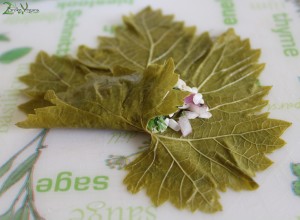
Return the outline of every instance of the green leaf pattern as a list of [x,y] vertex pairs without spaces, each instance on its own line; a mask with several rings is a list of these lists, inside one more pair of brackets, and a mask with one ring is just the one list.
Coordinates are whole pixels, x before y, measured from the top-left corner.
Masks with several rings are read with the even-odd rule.
[[7,64],[11,63],[23,57],[28,54],[31,50],[31,48],[27,47],[23,47],[21,48],[17,48],[7,51],[4,53],[0,55],[0,63]]
[[[32,171],[40,153],[40,149],[43,147],[43,143],[47,133],[47,130],[43,130],[35,137],[19,151],[13,156],[3,165],[0,168],[2,174],[8,174],[6,175],[2,175],[0,178],[6,178],[1,186],[0,191],[0,198],[14,185],[19,182],[24,181],[20,189],[8,210],[0,216],[0,220],[25,220],[29,219],[36,220],[44,220],[38,213],[34,204],[34,196],[32,190]],[[36,142],[36,152],[29,156],[25,160],[13,169],[13,164],[16,158],[21,156],[24,151],[35,144]],[[19,205],[19,201],[22,197],[21,205],[16,211],[16,206]],[[25,177],[23,181],[23,177]]]

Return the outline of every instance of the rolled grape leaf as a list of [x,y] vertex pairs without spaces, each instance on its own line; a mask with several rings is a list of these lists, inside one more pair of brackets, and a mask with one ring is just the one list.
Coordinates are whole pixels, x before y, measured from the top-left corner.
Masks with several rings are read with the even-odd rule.
[[[179,76],[174,73],[174,64],[172,60],[168,60],[164,65],[150,65],[142,74],[137,72],[122,68],[115,68],[110,75],[91,73],[86,76],[85,81],[81,84],[68,89],[66,93],[57,93],[53,90],[48,90],[45,95],[45,99],[52,105],[45,107],[36,109],[34,114],[29,114],[27,121],[17,123],[21,127],[41,127],[45,128],[62,127],[108,128],[113,129],[122,129],[136,131],[146,131],[146,127],[149,120],[159,115],[167,115],[177,111],[177,107],[183,105],[183,100],[189,93],[173,89],[178,80]],[[45,66],[42,70],[47,69]]]
[[[26,120],[17,125],[28,128],[35,127],[51,128],[56,127],[108,128],[147,132],[151,137],[151,143],[148,149],[126,168],[129,172],[124,182],[130,192],[135,193],[145,188],[147,193],[156,206],[170,200],[178,209],[200,210],[209,213],[221,210],[218,191],[225,191],[228,187],[237,190],[254,190],[259,186],[253,179],[255,172],[266,169],[272,163],[265,155],[283,146],[285,142],[279,137],[291,123],[268,118],[268,113],[259,113],[268,102],[263,99],[271,87],[257,85],[258,76],[265,66],[257,63],[261,51],[251,49],[249,40],[242,40],[231,29],[212,41],[207,33],[197,36],[193,27],[184,27],[183,22],[174,22],[172,16],[164,16],[161,12],[146,8],[137,14],[124,17],[124,26],[116,27],[116,36],[112,38],[100,38],[101,45],[95,49],[80,46],[77,60],[66,57],[61,58],[40,53],[29,74],[21,79],[29,86],[24,92],[34,98],[21,107],[27,112],[31,112]],[[196,87],[203,96],[213,116],[209,119],[195,119],[191,122],[193,133],[185,137],[169,128],[164,133],[153,133],[146,129],[150,119],[175,112],[189,93],[174,88],[180,76],[190,87]]]
[[111,38],[109,37],[100,37],[100,46],[96,49],[90,49],[85,46],[80,46],[78,54],[79,61],[92,68],[105,69],[111,69],[116,65],[120,65],[137,71],[144,70],[149,64],[156,63],[162,63],[166,59],[171,57],[174,61],[176,71],[180,76],[189,86],[198,88],[205,97],[210,107],[227,110],[232,107],[233,111],[238,110],[245,113],[254,112],[262,109],[268,103],[261,98],[266,95],[271,87],[261,87],[256,84],[257,78],[265,66],[262,64],[256,64],[260,55],[260,50],[251,50],[249,40],[241,40],[234,32],[232,28],[218,38],[212,45],[212,41],[207,33],[204,33],[199,36],[195,36],[195,28],[191,27],[184,27],[183,22],[173,22],[173,16],[163,16],[160,10],[155,11],[148,7],[137,14],[123,17],[124,25],[116,28],[116,36]]
[[25,113],[30,114],[34,113],[34,109],[45,107],[53,105],[44,98],[48,90],[54,90],[56,94],[60,94],[62,96],[70,89],[75,88],[81,84],[86,82],[85,77],[91,71],[81,65],[78,65],[78,62],[70,57],[66,56],[67,57],[50,56],[42,50],[37,56],[35,62],[30,65],[30,73],[26,75],[20,77],[20,80],[29,86],[25,89],[21,91],[32,99],[27,102],[19,106],[20,110],[24,111]]
[[78,62],[70,57],[66,56],[66,57],[50,56],[45,52],[41,51],[38,55],[35,62],[30,65],[30,73],[19,78],[24,83],[28,85],[28,88],[23,90],[23,92],[31,97],[38,98],[42,98],[48,90],[53,89],[58,93],[67,92],[68,88],[75,87],[79,85],[83,82],[85,82],[85,77],[88,72],[83,66],[77,65]]

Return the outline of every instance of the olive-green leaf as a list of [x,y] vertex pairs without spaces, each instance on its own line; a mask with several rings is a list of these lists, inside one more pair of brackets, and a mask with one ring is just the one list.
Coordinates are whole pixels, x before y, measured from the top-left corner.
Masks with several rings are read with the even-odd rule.
[[7,173],[12,166],[13,163],[15,158],[13,156],[12,158],[7,161],[7,162],[0,167],[0,178]]
[[17,182],[31,169],[35,162],[38,156],[38,153],[35,153],[30,156],[15,169],[7,178],[4,182],[0,189],[0,196],[1,196],[12,186]]
[[48,56],[45,52],[41,51],[37,56],[35,63],[30,65],[30,73],[21,77],[20,76],[20,80],[29,86],[27,89],[23,90],[24,93],[32,97],[37,98],[43,97],[48,90],[54,89],[58,93],[64,92],[71,87],[75,87],[84,82],[84,78],[88,70],[84,69],[84,67],[77,65],[77,61],[69,57]]
[[34,114],[29,114],[27,121],[17,123],[21,127],[41,127],[45,128],[60,127],[110,128],[113,129],[121,129],[137,131],[146,131],[146,125],[150,119],[159,115],[167,115],[176,111],[178,106],[183,105],[183,100],[189,93],[173,89],[178,80],[178,75],[174,73],[174,64],[172,60],[168,60],[164,65],[151,65],[142,73],[122,68],[115,68],[110,75],[104,74],[88,74],[86,77],[86,83],[68,90],[68,92],[61,95],[52,90],[47,91],[44,98],[53,105],[36,109]]
[[91,49],[85,46],[80,46],[78,53],[79,61],[88,66],[96,68],[112,69],[116,64],[131,69],[142,71],[149,65],[154,63],[163,64],[165,60],[171,57],[174,61],[176,65],[176,69],[182,74],[188,74],[188,71],[193,64],[201,62],[209,50],[212,42],[207,32],[199,36],[195,36],[195,27],[184,27],[184,22],[173,22],[173,15],[163,16],[160,10],[153,10],[148,7],[135,15],[123,16],[124,25],[116,27],[116,36],[112,38],[108,37],[100,37],[100,46],[96,49]]
[[[196,36],[194,27],[184,27],[183,22],[174,22],[172,16],[164,16],[161,12],[146,8],[137,14],[124,17],[124,25],[116,28],[116,36],[112,38],[102,37],[98,48],[92,49],[80,46],[77,60],[66,57],[61,58],[41,53],[32,67],[30,73],[21,79],[29,86],[24,92],[34,98],[23,106],[24,112],[30,112],[27,119],[17,124],[24,128],[39,127],[49,128],[58,127],[108,128],[147,132],[151,137],[151,143],[148,149],[126,168],[129,172],[124,182],[133,194],[144,188],[155,205],[169,201],[180,209],[186,208],[192,211],[199,210],[210,213],[222,210],[218,191],[224,191],[228,188],[235,190],[254,190],[259,186],[253,179],[256,172],[264,170],[272,164],[265,154],[270,153],[286,144],[280,137],[290,123],[268,118],[268,114],[260,112],[267,103],[263,98],[269,91],[271,87],[257,85],[258,78],[265,65],[258,63],[260,51],[251,49],[249,40],[243,40],[231,29],[212,41],[207,33]],[[146,128],[149,120],[160,115],[167,115],[176,111],[188,94],[173,88],[178,79],[178,75],[192,87],[197,87],[202,94],[212,114],[212,118],[191,120],[193,133],[185,137],[170,129],[160,134],[151,133]]]
[[255,190],[258,186],[252,178],[256,171],[264,170],[272,164],[270,160],[264,156],[265,153],[269,153],[283,146],[285,142],[278,138],[289,125],[289,123],[283,121],[268,119],[266,114],[246,117],[236,114],[220,113],[222,120],[219,118],[213,118],[209,120],[196,120],[192,121],[193,133],[184,138],[170,130],[162,134],[152,134],[152,142],[149,150],[144,153],[126,168],[130,171],[124,182],[130,191],[134,193],[138,192],[142,188],[146,188],[148,194],[151,198],[155,205],[160,205],[169,199],[178,209],[187,208],[192,211],[199,210],[206,212],[213,212],[221,210],[221,206],[218,200],[219,196],[216,190],[226,191],[227,187],[237,190]]
[[16,60],[21,58],[26,55],[31,51],[31,48],[27,47],[22,47],[24,48],[16,48],[8,51],[0,55],[0,63],[8,64],[11,63]]
[[267,105],[268,101],[262,99],[268,93],[271,87],[260,86],[256,83],[259,75],[264,68],[264,64],[258,64],[258,59],[260,55],[260,50],[252,50],[249,43],[249,40],[241,40],[231,29],[216,39],[210,52],[201,64],[191,69],[193,73],[191,78],[186,80],[193,86],[196,86],[203,95],[213,114],[217,109],[223,112],[232,113],[248,114],[257,112]]
[[27,102],[22,104],[18,106],[20,110],[26,113],[27,114],[34,114],[34,109],[46,107],[52,105],[51,102],[48,101],[44,99],[44,95],[43,97],[37,98],[33,98]]
[[[90,49],[84,46],[80,46],[78,54],[79,61],[92,68],[106,68],[111,69],[117,64],[137,71],[142,70],[151,63],[160,63],[171,57],[175,63],[175,68],[180,77],[190,85],[198,88],[200,92],[206,96],[205,98],[212,110],[219,108],[226,111],[234,105],[238,106],[239,111],[245,113],[255,112],[262,109],[268,102],[262,99],[268,92],[271,87],[261,87],[254,83],[265,65],[261,64],[256,64],[260,55],[260,50],[254,50],[250,48],[249,40],[241,40],[234,32],[232,28],[218,38],[213,44],[207,33],[195,36],[195,28],[185,28],[182,22],[174,22],[172,16],[163,16],[159,10],[155,11],[148,7],[137,14],[122,18],[125,24],[116,28],[116,36],[112,38],[106,37],[100,37],[100,46],[96,49]],[[235,93],[239,93],[238,97]]]

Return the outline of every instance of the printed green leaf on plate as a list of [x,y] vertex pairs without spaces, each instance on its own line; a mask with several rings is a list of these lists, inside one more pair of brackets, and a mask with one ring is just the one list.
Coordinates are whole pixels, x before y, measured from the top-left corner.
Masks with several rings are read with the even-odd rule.
[[0,34],[0,41],[9,41],[10,39],[4,34]]
[[[253,179],[256,172],[267,169],[272,163],[265,155],[283,146],[285,143],[280,137],[290,123],[268,118],[268,113],[259,113],[268,102],[262,98],[268,94],[271,87],[261,86],[256,83],[264,65],[258,63],[260,51],[251,49],[249,40],[241,40],[232,29],[213,40],[205,33],[197,36],[193,27],[185,28],[182,22],[174,22],[172,16],[164,16],[161,12],[147,8],[137,14],[124,17],[124,26],[116,27],[116,38],[100,38],[100,46],[94,50],[81,45],[78,54],[78,60],[67,57],[60,58],[41,53],[32,67],[30,73],[21,79],[29,86],[24,92],[33,98],[22,107],[27,112],[31,112],[25,121],[18,123],[19,126],[28,128],[35,127],[51,128],[57,127],[107,128],[140,131],[147,133],[151,136],[151,143],[148,149],[126,167],[129,172],[124,182],[130,192],[136,193],[144,188],[155,205],[161,205],[168,200],[180,209],[199,210],[210,213],[222,210],[218,191],[224,191],[228,188],[235,190],[254,190],[259,186]],[[147,130],[147,124],[150,119],[175,112],[188,94],[173,88],[179,78],[177,74],[191,87],[197,87],[202,94],[213,116],[209,119],[195,119],[191,121],[193,133],[183,138],[180,133],[168,129],[163,133],[152,133]]]
[[19,59],[23,57],[28,54],[31,50],[32,49],[28,47],[24,47],[22,48],[18,48],[7,51],[0,55],[0,63],[8,64],[14,62],[14,61]]
[[26,202],[23,206],[18,209],[14,216],[14,219],[27,220],[31,219],[30,218],[30,211],[29,206]]
[[0,215],[0,219],[3,220],[12,220],[13,218],[13,208],[10,208],[9,210],[4,213],[5,214]]
[[7,178],[2,185],[0,189],[0,196],[1,196],[12,186],[17,182],[31,169],[35,162],[38,156],[38,153],[35,153],[29,157],[16,168]]
[[8,161],[0,167],[0,178],[6,174],[10,169],[11,168],[14,161],[14,157],[10,159]]
[[293,190],[296,195],[300,196],[300,181],[299,180],[297,181],[293,181],[292,184]]
[[291,168],[294,175],[300,178],[300,163],[291,163]]

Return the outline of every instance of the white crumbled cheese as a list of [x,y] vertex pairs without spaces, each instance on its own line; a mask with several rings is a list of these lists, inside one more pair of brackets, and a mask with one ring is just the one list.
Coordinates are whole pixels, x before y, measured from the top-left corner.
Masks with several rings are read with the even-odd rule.
[[174,119],[170,119],[169,121],[169,125],[168,126],[172,129],[176,131],[179,131],[180,130],[180,126],[179,125]]
[[198,117],[199,115],[197,113],[190,111],[185,111],[184,113],[187,117],[189,119],[194,119]]
[[186,83],[182,80],[180,78],[174,88],[176,88],[183,91],[187,91],[191,93],[189,96],[184,99],[184,104],[182,105],[177,108],[183,110],[182,115],[179,119],[178,122],[171,118],[173,117],[175,113],[169,114],[169,117],[166,117],[163,121],[164,124],[174,130],[177,131],[181,130],[183,136],[186,136],[192,132],[192,128],[189,119],[202,118],[207,119],[211,117],[212,117],[212,115],[209,111],[208,107],[205,103],[202,94],[197,91],[199,90],[195,87],[192,87],[192,88],[186,85]]
[[164,121],[167,126],[169,125],[170,118],[169,120],[169,118],[165,118]]
[[192,132],[192,128],[188,118],[185,116],[181,116],[179,119],[178,123],[180,127],[180,131],[181,129],[182,134],[184,137],[188,135]]
[[193,96],[193,100],[194,104],[198,105],[199,104],[204,104],[204,102],[202,94],[198,93]]
[[186,85],[186,83],[182,80],[180,78],[175,86],[175,88],[177,88],[181,90],[183,90],[183,89]]
[[191,89],[193,94],[194,92],[195,94],[198,93],[198,88],[196,87],[192,87]]

